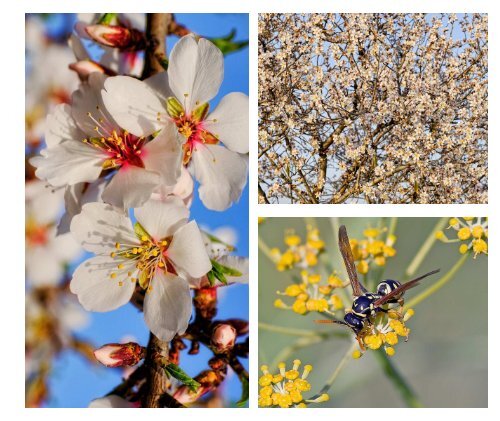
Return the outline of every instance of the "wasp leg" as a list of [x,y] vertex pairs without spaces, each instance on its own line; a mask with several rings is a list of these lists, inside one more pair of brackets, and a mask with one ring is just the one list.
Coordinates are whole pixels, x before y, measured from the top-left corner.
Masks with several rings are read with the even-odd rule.
[[363,341],[359,334],[357,336],[356,334],[356,339],[359,345],[362,352],[365,352],[366,350],[365,345],[364,347]]

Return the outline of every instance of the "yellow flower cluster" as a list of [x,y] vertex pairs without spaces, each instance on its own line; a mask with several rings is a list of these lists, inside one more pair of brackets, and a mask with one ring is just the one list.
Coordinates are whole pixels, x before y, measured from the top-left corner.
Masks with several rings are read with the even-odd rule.
[[[394,347],[399,341],[399,337],[404,337],[407,341],[410,330],[404,323],[414,315],[414,309],[409,309],[403,314],[403,312],[391,310],[387,313],[379,313],[372,324],[364,329],[360,334],[360,339],[367,348],[374,350],[383,347],[388,356],[392,356],[396,353]],[[356,359],[362,357],[362,352],[358,350],[353,352],[352,357]]]
[[296,267],[305,269],[317,265],[319,253],[324,249],[324,243],[319,236],[319,230],[308,225],[307,230],[307,237],[305,243],[302,242],[302,238],[293,231],[286,233],[284,240],[285,244],[288,248],[282,253],[279,248],[273,248],[271,251],[271,257],[275,263],[277,270],[282,271],[288,270]]
[[343,283],[342,280],[333,274],[327,279],[326,283],[322,282],[321,275],[317,274],[310,274],[305,270],[301,270],[302,283],[288,285],[284,292],[277,291],[278,294],[294,298],[293,305],[288,305],[280,299],[275,300],[274,304],[277,308],[289,310],[293,310],[295,313],[303,315],[313,311],[321,312],[325,312],[333,315],[335,310],[343,309],[344,305],[340,297],[334,293],[336,288],[341,288],[346,287],[349,283]]
[[312,385],[307,381],[307,377],[312,370],[312,365],[305,365],[301,376],[298,370],[301,364],[301,360],[294,360],[292,369],[287,371],[285,362],[278,363],[279,373],[275,374],[270,373],[267,365],[261,367],[263,374],[259,379],[259,386],[260,386],[258,403],[260,407],[278,407],[285,408],[294,407],[303,408],[312,403],[326,402],[329,398],[328,394],[323,394],[314,399],[305,399],[301,393],[310,391]]
[[395,256],[396,252],[394,246],[397,237],[391,234],[383,241],[379,239],[384,230],[376,228],[369,228],[363,231],[364,239],[360,240],[352,239],[350,241],[354,259],[357,263],[357,269],[360,274],[367,274],[372,263],[378,266],[385,266],[387,258]]
[[450,219],[448,229],[454,229],[457,238],[448,238],[443,231],[436,231],[436,238],[445,243],[452,243],[461,242],[459,249],[460,254],[464,254],[471,250],[474,252],[474,258],[476,258],[478,254],[488,254],[488,218],[474,217],[465,217],[459,218],[455,217]]

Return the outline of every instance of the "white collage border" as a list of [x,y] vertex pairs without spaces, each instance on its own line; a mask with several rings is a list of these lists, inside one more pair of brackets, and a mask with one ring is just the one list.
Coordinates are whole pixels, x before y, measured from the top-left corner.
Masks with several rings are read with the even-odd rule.
[[[2,328],[0,393],[3,419],[67,420],[70,416],[74,421],[86,418],[132,420],[172,417],[176,420],[199,418],[203,420],[264,419],[276,418],[275,409],[257,409],[258,349],[258,252],[257,241],[258,233],[257,216],[375,216],[436,216],[469,215],[490,216],[490,209],[500,209],[499,183],[500,155],[497,137],[500,132],[499,71],[500,50],[499,46],[500,8],[493,0],[376,0],[180,0],[19,0],[3,2],[2,25],[0,25],[3,54],[0,103],[2,120],[1,152],[2,198],[2,237],[4,241],[0,243],[3,268]],[[109,410],[45,409],[24,409],[24,282],[16,282],[24,277],[24,245],[22,233],[24,226],[21,210],[24,203],[23,150],[19,147],[24,123],[24,14],[28,12],[101,12],[105,11],[133,12],[216,13],[249,13],[250,40],[249,53],[250,135],[249,186],[250,201],[249,226],[250,250],[250,409],[167,409],[175,413],[146,409],[139,412],[122,409]],[[480,12],[489,14],[489,116],[489,154],[494,160],[489,172],[489,205],[257,205],[257,114],[257,20],[259,12]],[[499,283],[494,277],[494,263],[500,256],[498,251],[497,222],[494,212],[489,224],[489,274],[489,370],[488,381],[489,409],[340,409],[333,408],[309,409],[305,412],[291,409],[279,410],[279,416],[296,421],[313,411],[312,416],[326,418],[374,418],[403,417],[407,420],[440,417],[457,421],[477,415],[483,419],[499,419],[500,411],[499,363],[494,351],[500,348],[500,336],[496,332],[496,311],[491,297],[500,297]]]

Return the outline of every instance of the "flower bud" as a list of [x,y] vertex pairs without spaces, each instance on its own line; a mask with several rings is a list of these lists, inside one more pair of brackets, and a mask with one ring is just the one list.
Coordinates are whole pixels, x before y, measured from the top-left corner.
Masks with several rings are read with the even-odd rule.
[[225,323],[229,324],[235,328],[236,330],[237,336],[240,336],[245,335],[249,333],[249,325],[248,321],[241,319],[233,318],[231,319],[227,319],[226,318]]
[[93,72],[97,72],[112,76],[117,74],[110,70],[105,68],[99,64],[91,60],[81,60],[70,64],[69,67],[70,69],[76,72],[81,80],[87,80],[88,76]]
[[195,377],[195,380],[199,382],[202,385],[195,392],[184,385],[180,387],[176,391],[173,396],[179,403],[184,404],[189,404],[195,402],[195,401],[211,391],[215,390],[219,385],[223,379],[222,377],[212,370],[205,370]]
[[124,344],[115,343],[107,344],[94,351],[95,358],[102,364],[109,367],[134,366],[144,358],[145,352],[145,348],[134,342],[129,342]]
[[211,340],[216,352],[221,353],[231,350],[234,346],[235,341],[237,333],[236,329],[232,326],[228,324],[219,324],[212,330],[212,336]]
[[143,33],[135,29],[124,27],[125,26],[96,24],[97,25],[89,25],[85,27],[86,33],[95,41],[103,45],[110,47],[117,48],[122,51],[135,51],[144,49],[145,45]]

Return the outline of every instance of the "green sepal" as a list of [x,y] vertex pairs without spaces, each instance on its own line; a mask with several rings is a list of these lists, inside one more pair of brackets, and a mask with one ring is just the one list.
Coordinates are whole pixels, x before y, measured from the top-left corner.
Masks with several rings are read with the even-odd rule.
[[101,16],[97,23],[99,24],[106,25],[114,25],[118,24],[118,22],[117,13],[106,13]]
[[201,384],[192,378],[180,368],[180,367],[173,363],[169,363],[163,366],[165,372],[168,377],[172,376],[181,382],[188,387],[191,391],[196,392],[201,385]]
[[183,107],[175,97],[170,97],[166,99],[167,111],[170,116],[171,117],[175,119],[182,117],[184,114],[184,109]]
[[137,221],[134,225],[134,231],[137,237],[141,240],[143,236],[145,236],[149,239],[151,239],[151,237],[141,224],[138,222]]
[[247,402],[249,398],[249,380],[247,372],[243,372],[239,374],[238,375],[242,385],[242,393],[240,399],[236,404],[239,407],[244,407]]
[[232,29],[230,33],[226,37],[209,38],[210,41],[217,46],[224,55],[233,52],[240,50],[248,46],[249,43],[248,40],[244,41],[234,41],[236,34],[236,30]]
[[208,114],[209,109],[209,105],[208,103],[204,103],[200,105],[192,112],[192,119],[196,122],[200,122],[204,120]]

